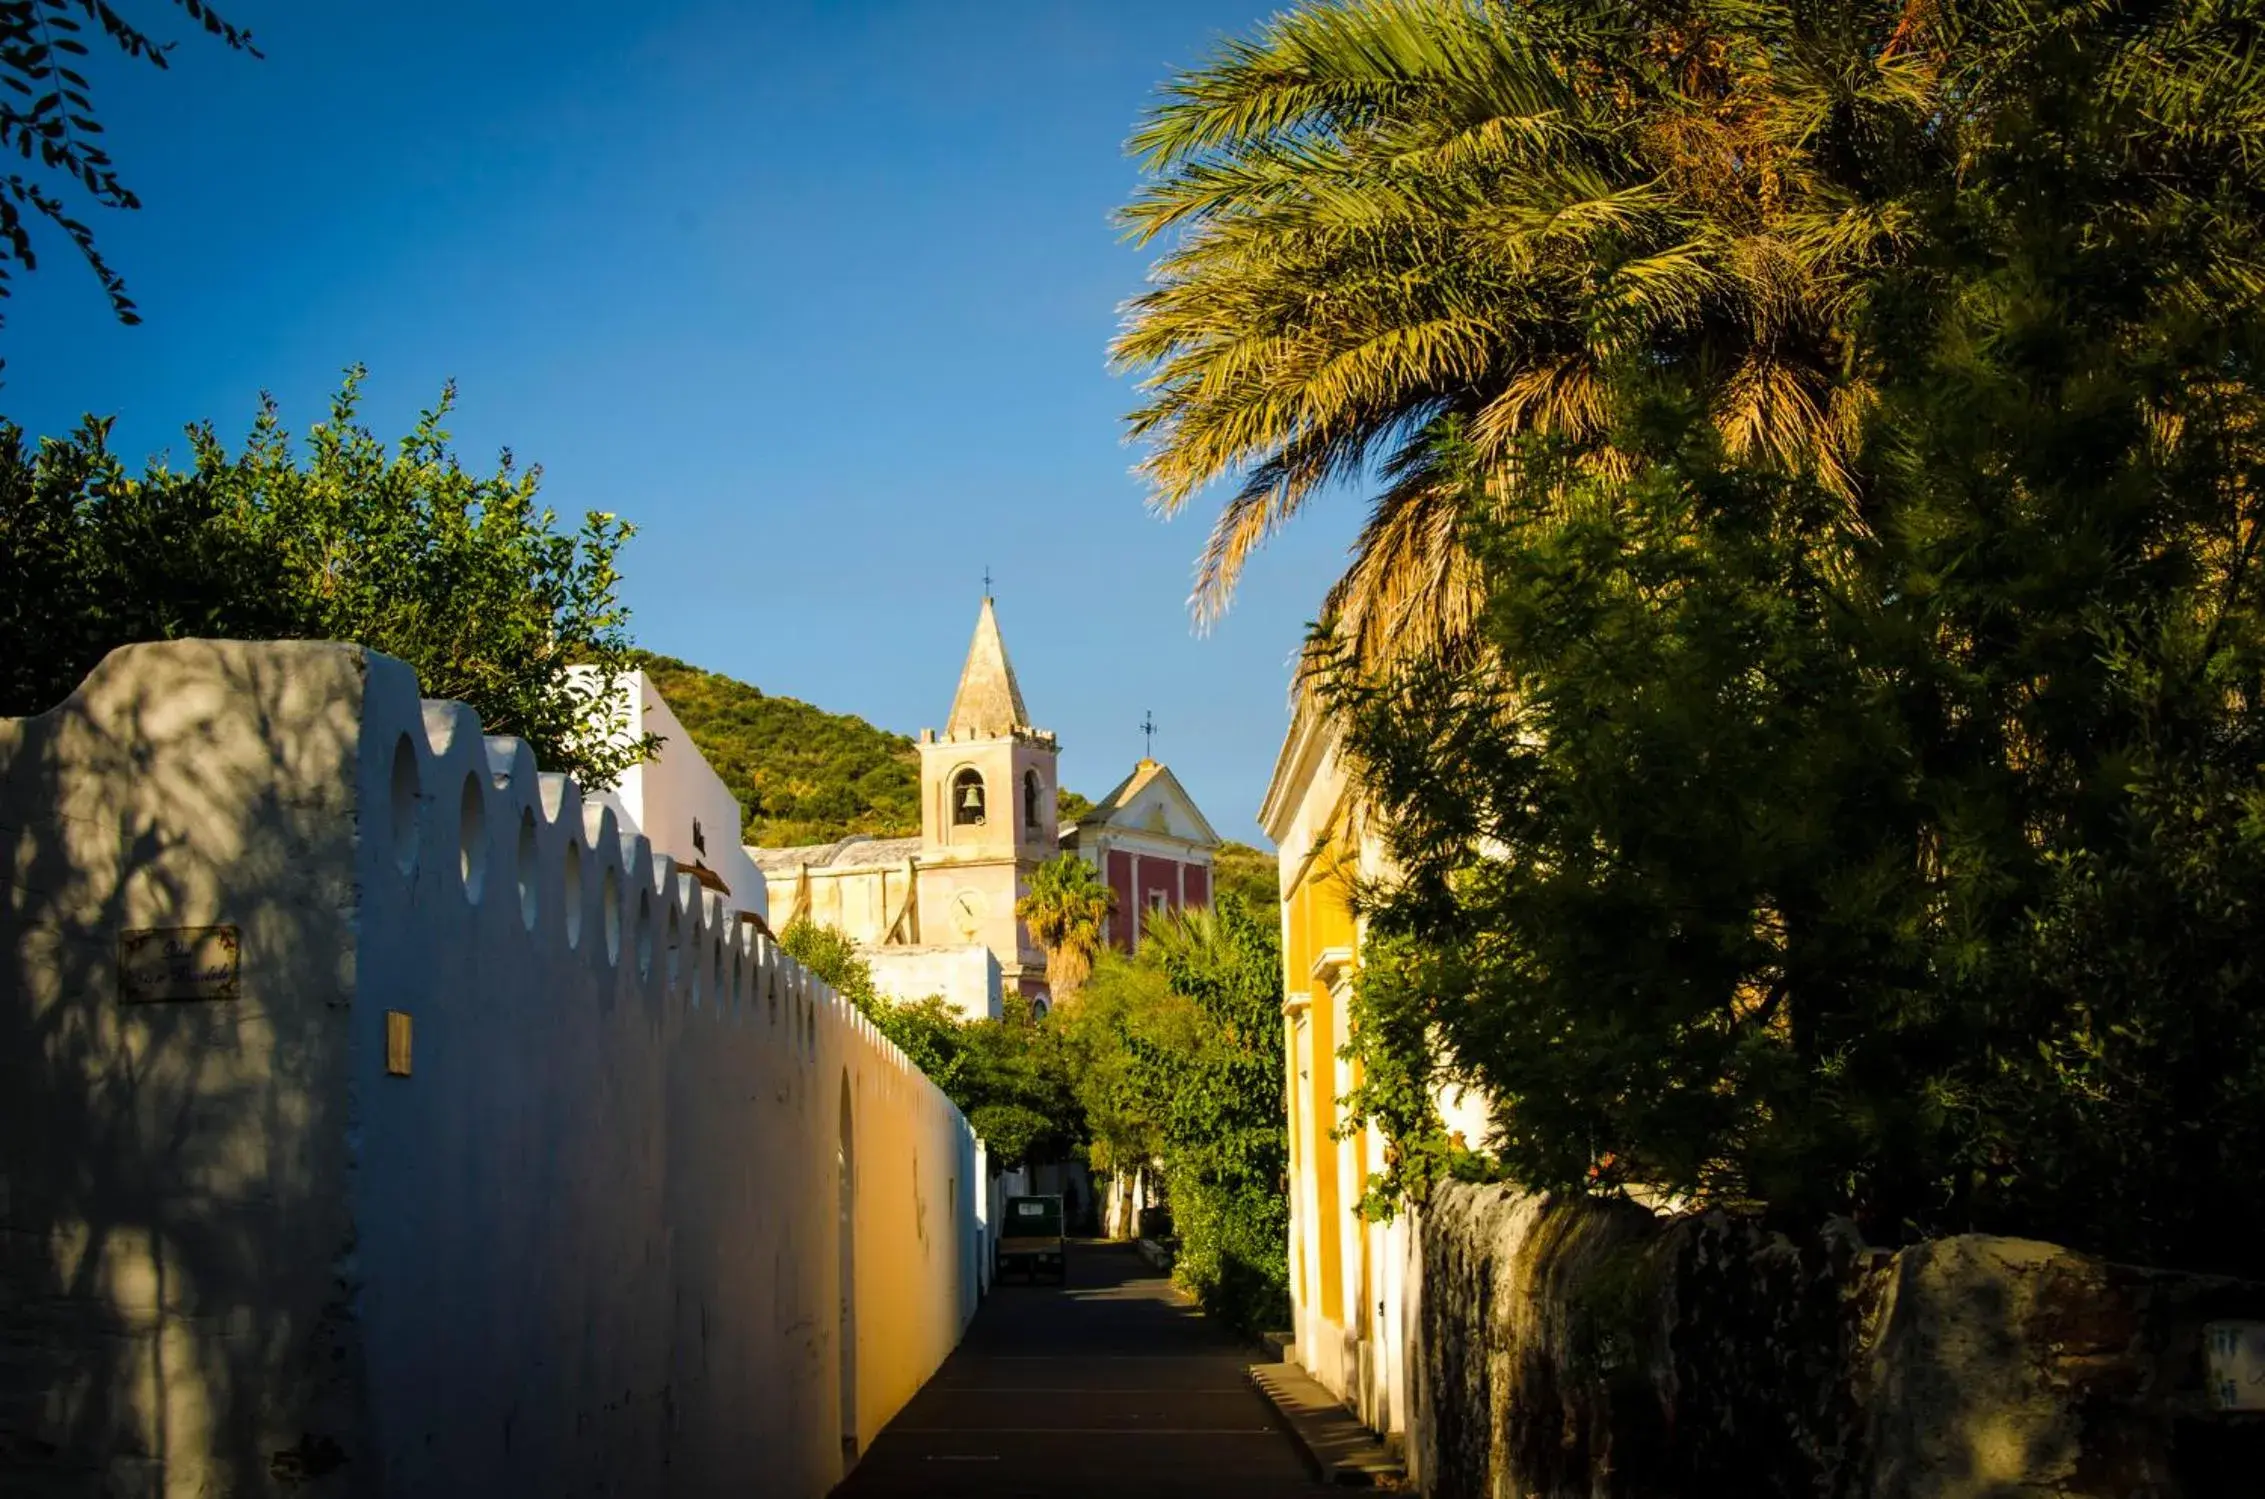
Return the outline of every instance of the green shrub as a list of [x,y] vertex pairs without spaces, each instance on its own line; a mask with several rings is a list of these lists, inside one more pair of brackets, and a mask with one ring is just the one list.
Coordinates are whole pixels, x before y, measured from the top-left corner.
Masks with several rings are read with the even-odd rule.
[[480,714],[486,733],[526,738],[544,766],[601,788],[650,752],[650,744],[613,743],[612,702],[630,653],[615,561],[632,528],[607,513],[589,512],[578,533],[557,531],[554,513],[537,505],[539,469],[518,469],[507,452],[492,475],[467,473],[448,444],[453,387],[392,451],[356,420],[362,371],[356,368],[301,448],[265,402],[242,449],[231,454],[206,425],[187,430],[195,465],[181,473],[154,462],[137,477],[106,447],[110,423],[89,418],[72,438],[46,438],[30,451],[19,428],[0,422],[0,716],[33,714],[57,704],[111,648],[140,641],[194,637],[339,640],[360,643],[408,662],[427,696],[465,701]]

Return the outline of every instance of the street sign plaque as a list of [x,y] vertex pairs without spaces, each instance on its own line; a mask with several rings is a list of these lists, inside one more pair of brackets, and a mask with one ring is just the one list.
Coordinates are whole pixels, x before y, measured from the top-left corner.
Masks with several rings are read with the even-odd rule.
[[2212,1408],[2223,1411],[2246,1411],[2265,1410],[2265,1321],[2216,1321],[2205,1324],[2204,1333],[2209,1397]]
[[118,949],[119,996],[121,1004],[232,1001],[240,996],[240,936],[237,926],[226,925],[205,927],[132,929],[121,932]]

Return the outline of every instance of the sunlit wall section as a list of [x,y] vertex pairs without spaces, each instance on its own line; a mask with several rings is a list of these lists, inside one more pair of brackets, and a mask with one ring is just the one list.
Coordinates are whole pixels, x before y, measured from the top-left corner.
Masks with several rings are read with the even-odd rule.
[[1368,1221],[1358,1210],[1370,1176],[1384,1164],[1384,1142],[1373,1127],[1348,1128],[1344,1101],[1360,1081],[1358,1063],[1343,1054],[1352,1034],[1361,935],[1351,899],[1356,883],[1382,873],[1380,849],[1362,820],[1334,732],[1320,715],[1301,711],[1282,750],[1261,811],[1261,822],[1277,847],[1283,925],[1285,1080],[1291,1160],[1290,1263],[1295,1360],[1379,1432],[1403,1431],[1408,1408],[1410,1272],[1415,1262],[1414,1214],[1403,1210],[1387,1221]]
[[0,725],[0,824],[11,843],[0,1020],[0,1317],[35,1356],[1,1365],[0,1489],[80,1493],[91,1476],[229,1493],[759,1492],[820,1495],[956,1343],[978,1289],[977,1144],[955,1108],[870,1025],[701,884],[459,704],[422,701],[407,667],[351,646],[179,643],[116,652],[54,713]]

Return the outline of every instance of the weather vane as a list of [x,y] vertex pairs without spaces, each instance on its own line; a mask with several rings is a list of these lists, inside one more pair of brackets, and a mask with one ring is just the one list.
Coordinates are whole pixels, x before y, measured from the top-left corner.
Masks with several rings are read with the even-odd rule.
[[1144,717],[1141,726],[1145,741],[1144,758],[1153,758],[1153,739],[1156,727],[1151,710],[1144,710]]

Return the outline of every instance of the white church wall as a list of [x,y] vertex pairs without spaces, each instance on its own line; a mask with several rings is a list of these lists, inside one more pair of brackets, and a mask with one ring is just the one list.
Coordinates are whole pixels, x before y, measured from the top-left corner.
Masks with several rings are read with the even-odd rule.
[[[872,1027],[622,822],[457,704],[422,702],[406,666],[347,645],[182,642],[117,651],[54,713],[0,723],[0,826],[9,848],[0,931],[0,1303],[0,1340],[0,1488],[12,1494],[102,1490],[312,1495],[620,1492],[822,1494],[841,1473],[844,1426],[868,1442],[955,1344],[980,1288],[983,1187],[977,1143],[954,1107]],[[201,1001],[124,1004],[130,930],[229,927],[240,939],[237,987]],[[836,1154],[847,1100],[853,1168],[852,1328],[843,1335]],[[408,1075],[388,1072],[389,1013],[410,1024]]]
[[[908,878],[901,864],[878,866],[824,868],[810,871],[808,918],[815,924],[833,928],[859,943],[878,943],[884,938],[890,914],[902,903]],[[779,876],[783,889],[770,908],[778,913],[783,930],[797,875],[789,871]]]
[[1002,1013],[1002,970],[995,954],[981,943],[869,946],[859,954],[869,964],[876,990],[896,1003],[913,1003],[938,994],[962,1016],[971,1019],[998,1018]]

